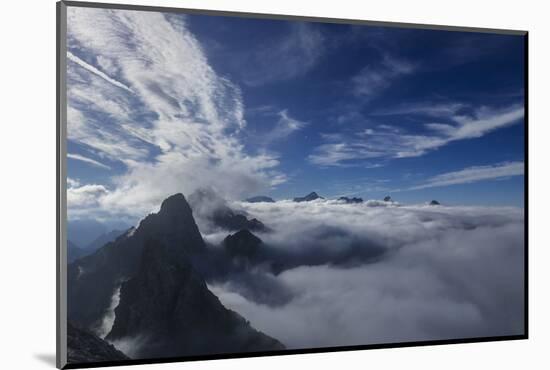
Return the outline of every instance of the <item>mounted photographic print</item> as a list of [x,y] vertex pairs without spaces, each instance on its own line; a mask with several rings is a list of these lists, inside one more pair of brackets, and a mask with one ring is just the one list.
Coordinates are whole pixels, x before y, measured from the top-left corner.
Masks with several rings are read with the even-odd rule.
[[527,62],[527,32],[497,30],[87,3],[60,2],[58,12],[58,368],[71,368],[288,354],[527,338]]

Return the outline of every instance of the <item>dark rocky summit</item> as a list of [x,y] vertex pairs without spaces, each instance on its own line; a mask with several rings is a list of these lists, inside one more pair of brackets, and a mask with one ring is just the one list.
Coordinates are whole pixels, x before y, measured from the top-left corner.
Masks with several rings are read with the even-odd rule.
[[440,205],[440,204],[437,200],[433,200],[428,204],[433,206],[436,205]]
[[129,359],[126,355],[119,351],[112,345],[86,330],[74,326],[70,323],[68,323],[67,332],[67,349],[68,363],[72,364],[93,362],[114,361],[128,360]]
[[347,197],[339,197],[338,200],[346,203],[347,204],[352,204],[363,203],[363,199],[358,197],[349,198]]
[[262,203],[260,202],[274,203],[275,201],[275,200],[267,196],[256,196],[254,197],[253,197],[246,199],[247,202],[252,203]]
[[244,229],[232,235],[228,235],[223,242],[224,247],[230,256],[235,257],[244,257],[250,259],[257,257],[259,251],[262,244],[262,240],[253,234],[248,230]]
[[318,199],[324,199],[324,198],[320,196],[315,192],[312,192],[310,193],[304,197],[297,197],[292,200],[295,202],[299,202],[312,201]]
[[203,279],[195,271],[185,255],[184,251],[167,248],[162,242],[150,238],[143,250],[140,267],[133,278],[122,284],[119,304],[115,311],[116,317],[113,327],[106,339],[113,340],[138,337],[142,338],[140,347],[135,349],[139,358],[145,358],[259,351],[275,350],[285,348],[280,342],[252,328],[246,320],[236,313],[225,308],[216,296],[209,291]]
[[[176,194],[166,199],[162,204],[158,213],[149,215],[141,221],[138,227],[108,243],[89,256],[79,259],[68,266],[68,318],[75,324],[92,332],[101,333],[110,341],[120,340],[134,342],[131,352],[132,358],[170,357],[205,354],[273,350],[285,348],[280,342],[252,328],[246,320],[236,313],[225,308],[214,294],[210,292],[201,274],[194,264],[198,260],[206,260],[208,256],[206,246],[195,222],[191,208],[182,194]],[[113,295],[120,288],[119,302],[114,311],[114,322],[110,328],[103,320],[107,312],[111,312]],[[85,362],[94,361],[90,355]]]
[[68,315],[70,319],[84,327],[92,329],[98,328],[101,324],[101,320],[110,304],[113,293],[122,281],[134,275],[139,265],[144,244],[149,239],[154,238],[166,244],[169,248],[180,249],[190,253],[197,253],[205,250],[204,241],[194,220],[191,209],[182,194],[176,194],[166,199],[162,204],[159,213],[151,214],[142,220],[136,230],[105,245],[93,254],[80,259],[68,266]]
[[386,202],[390,202],[393,201],[391,197],[390,196],[386,196],[386,198],[385,196],[383,200]]
[[262,222],[255,218],[249,219],[244,215],[240,214],[236,214],[233,210],[229,209],[219,210],[214,212],[212,219],[217,226],[227,230],[232,231],[243,229],[247,229],[255,231],[267,231],[267,228]]

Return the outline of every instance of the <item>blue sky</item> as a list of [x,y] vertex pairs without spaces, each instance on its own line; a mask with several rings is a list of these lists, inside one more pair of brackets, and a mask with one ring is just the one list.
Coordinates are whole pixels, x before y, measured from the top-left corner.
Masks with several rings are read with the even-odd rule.
[[134,217],[155,207],[163,198],[177,191],[186,194],[201,186],[212,186],[228,198],[238,199],[259,194],[288,199],[314,190],[327,197],[346,195],[378,200],[388,194],[402,203],[418,203],[436,199],[447,204],[506,205],[523,206],[524,116],[523,110],[524,42],[521,36],[282,21],[78,8],[68,7],[68,142],[69,212],[72,217]]

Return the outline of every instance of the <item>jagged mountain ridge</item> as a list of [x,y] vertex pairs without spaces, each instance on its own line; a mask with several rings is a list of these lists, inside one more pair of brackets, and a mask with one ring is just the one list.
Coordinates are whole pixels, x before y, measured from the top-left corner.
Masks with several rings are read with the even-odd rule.
[[134,275],[139,264],[144,243],[151,238],[156,238],[172,248],[177,248],[190,252],[197,252],[205,249],[204,241],[193,218],[191,209],[181,193],[168,198],[163,202],[159,212],[155,214],[151,214],[142,220],[136,230],[121,237],[99,249],[93,254],[80,259],[68,266],[68,314],[70,319],[92,329],[101,325],[101,320],[110,304],[113,292],[122,281]]
[[229,235],[223,240],[223,244],[226,251],[233,257],[239,257],[254,258],[259,251],[261,244],[263,243],[262,240],[246,229],[237,232],[233,234]]
[[[69,319],[84,327],[98,331],[105,324],[103,319],[110,306],[113,292],[120,287],[120,300],[116,309],[112,328],[106,328],[107,339],[114,340],[138,334],[153,338],[156,345],[145,347],[135,355],[140,358],[190,355],[204,353],[274,350],[284,348],[281,343],[254,329],[239,315],[226,309],[208,289],[202,277],[195,270],[191,262],[205,257],[205,244],[194,220],[191,208],[183,195],[178,194],[168,198],[163,202],[159,212],[148,216],[142,220],[137,228],[102,247],[94,254],[79,260],[69,266],[68,279],[68,297]],[[171,308],[171,316],[158,309],[158,301]],[[216,332],[210,323],[217,323],[216,326],[225,327],[225,332]],[[199,333],[209,333],[198,347]],[[145,317],[139,319],[127,312],[137,312]],[[184,330],[179,334],[170,330],[173,326]],[[196,338],[188,337],[189,332],[196,333]],[[202,316],[205,312],[210,313],[207,320]],[[242,343],[242,336],[250,340]],[[182,304],[174,304],[178,299]],[[175,280],[180,284],[172,284]]]
[[252,328],[246,320],[236,313],[225,308],[214,294],[209,291],[202,277],[197,274],[188,260],[178,255],[178,251],[169,249],[162,243],[152,239],[146,243],[139,270],[134,277],[121,286],[120,303],[116,309],[116,319],[107,339],[116,341],[125,338],[141,337],[142,346],[137,350],[140,358],[155,357],[197,355],[207,354],[274,350],[285,348],[280,342]]

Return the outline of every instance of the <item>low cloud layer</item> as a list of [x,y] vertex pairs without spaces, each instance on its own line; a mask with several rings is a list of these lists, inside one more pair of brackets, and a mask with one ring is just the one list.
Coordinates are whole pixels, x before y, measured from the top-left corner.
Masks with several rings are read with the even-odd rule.
[[[300,203],[282,201],[275,203],[239,204],[248,213],[266,222],[273,232],[260,235],[267,247],[286,253],[329,255],[330,250],[337,255],[339,249],[354,245],[353,254],[376,247],[383,250],[376,258],[356,261],[348,264],[325,263],[306,263],[294,266],[275,275],[260,268],[253,269],[254,278],[250,281],[267,281],[260,296],[254,293],[254,287],[245,279],[210,282],[210,287],[226,306],[242,314],[255,327],[277,338],[290,348],[316,347],[504,335],[523,333],[523,253],[524,241],[523,209],[504,208],[383,205],[379,203],[346,205],[331,201]],[[206,235],[206,239],[215,239],[217,235]]]

